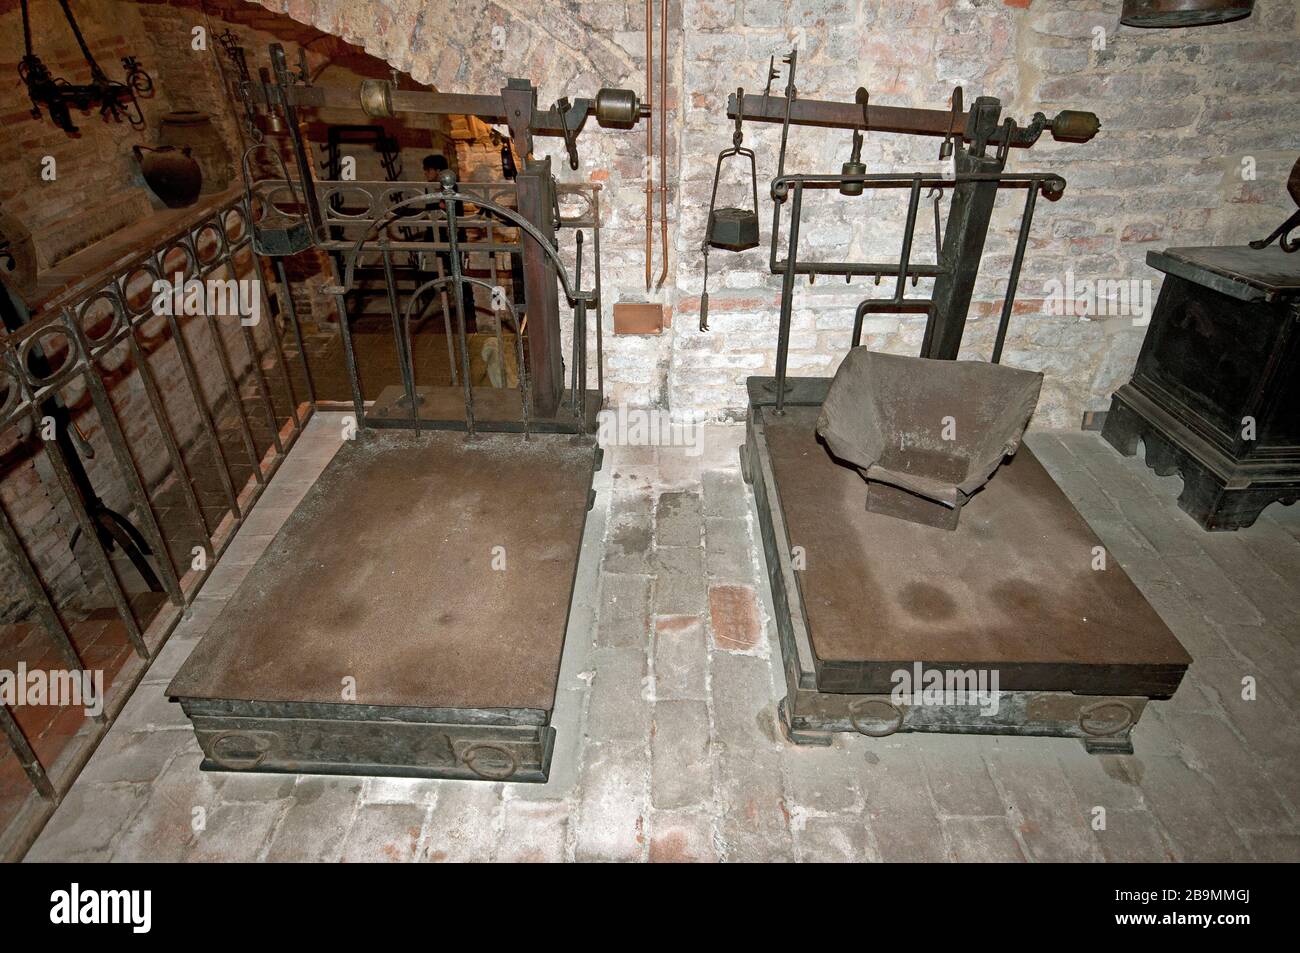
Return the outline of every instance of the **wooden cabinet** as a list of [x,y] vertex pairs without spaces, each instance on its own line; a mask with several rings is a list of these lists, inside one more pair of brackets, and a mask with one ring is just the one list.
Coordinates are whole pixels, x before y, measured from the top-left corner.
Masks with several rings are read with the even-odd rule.
[[1275,246],[1257,251],[1246,246],[1177,248],[1148,254],[1148,263],[1166,275],[1132,379],[1115,392],[1102,435],[1123,454],[1132,456],[1141,437],[1147,464],[1163,475],[1180,472],[1185,485],[1178,504],[1206,530],[1231,530],[1251,525],[1263,508],[1276,501],[1292,503],[1300,498],[1300,253],[1286,254]]

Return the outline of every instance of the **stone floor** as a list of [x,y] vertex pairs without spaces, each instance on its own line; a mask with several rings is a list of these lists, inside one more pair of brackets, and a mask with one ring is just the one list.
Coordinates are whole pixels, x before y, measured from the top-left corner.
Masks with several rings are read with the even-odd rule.
[[[1170,860],[1300,860],[1300,507],[1270,509],[1253,528],[1234,534],[1204,534],[1175,505],[1179,479],[1160,478],[1086,433],[1032,435],[1030,444],[1197,661],[1173,700],[1151,706],[1134,734],[1136,755],[1091,757],[1073,740],[904,735],[881,740],[841,735],[831,749],[796,748],[781,742],[773,713],[783,690],[753,506],[735,465],[741,427],[706,428],[702,454],[667,448],[609,448],[587,530],[555,714],[558,737],[551,781],[545,785],[202,773],[188,721],[162,694],[167,682],[340,443],[340,415],[321,413],[311,424],[107,738],[28,856],[30,860]],[[1251,676],[1257,700],[1242,701],[1242,680]]]

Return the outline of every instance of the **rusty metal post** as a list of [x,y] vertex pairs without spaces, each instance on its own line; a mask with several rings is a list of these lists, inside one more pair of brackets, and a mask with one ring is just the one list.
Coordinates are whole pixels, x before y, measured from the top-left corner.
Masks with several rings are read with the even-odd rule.
[[[526,233],[521,236],[523,243],[523,263],[528,331],[529,371],[533,383],[534,411],[538,417],[553,417],[560,404],[564,387],[564,377],[558,291],[554,265],[534,238]],[[553,245],[555,240],[554,225],[554,187],[549,156],[543,160],[526,159],[517,179],[518,211]]]
[[[935,281],[932,298],[934,304],[927,324],[920,357],[955,360],[960,346],[998,188],[997,179],[959,182],[954,188],[940,260],[943,269]],[[967,133],[974,144],[969,151],[958,145],[953,156],[957,173],[1000,173],[1001,166],[997,159],[984,155],[985,145],[997,128],[1001,105],[995,97],[979,97],[972,108]]]

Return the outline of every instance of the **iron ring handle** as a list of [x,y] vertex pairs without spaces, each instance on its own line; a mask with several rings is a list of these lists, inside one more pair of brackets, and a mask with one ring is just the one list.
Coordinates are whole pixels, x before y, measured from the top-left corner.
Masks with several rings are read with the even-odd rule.
[[243,771],[254,770],[261,765],[269,752],[269,743],[257,744],[258,750],[256,756],[249,758],[230,758],[222,757],[217,751],[219,744],[229,738],[242,738],[247,737],[244,732],[236,730],[228,730],[220,733],[211,740],[209,747],[209,757],[222,768],[233,771]]
[[[1117,734],[1131,727],[1135,722],[1135,717],[1131,707],[1127,703],[1120,701],[1105,701],[1083,708],[1080,712],[1078,722],[1080,729],[1087,734],[1096,737],[1104,737]],[[1108,708],[1118,708],[1124,712],[1124,721],[1117,726],[1098,730],[1089,727],[1087,723],[1088,718]]]
[[[500,745],[487,743],[476,743],[466,748],[461,755],[462,762],[474,773],[485,780],[502,781],[507,780],[518,771],[518,758],[512,751]],[[509,762],[509,766],[503,773],[482,770],[476,763],[476,755],[477,751],[488,751],[495,752],[503,756]]]
[[[866,736],[880,738],[890,736],[901,728],[905,715],[904,711],[901,707],[882,699],[859,699],[848,706],[850,722],[855,731]],[[884,729],[869,730],[863,727],[858,720],[862,709],[871,704],[882,705],[888,708],[893,712],[895,721]]]

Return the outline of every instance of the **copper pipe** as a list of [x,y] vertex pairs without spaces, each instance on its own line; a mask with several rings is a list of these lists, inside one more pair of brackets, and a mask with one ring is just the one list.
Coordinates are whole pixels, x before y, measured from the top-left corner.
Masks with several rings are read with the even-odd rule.
[[[652,172],[653,144],[653,112],[647,120],[646,162],[642,165],[645,178],[646,218],[645,279],[647,293],[651,287],[651,280],[653,245],[653,226],[654,222]],[[646,0],[645,42],[646,46],[646,97],[651,97],[653,89],[653,22],[652,18],[653,0]]]
[[661,46],[660,55],[660,93],[659,98],[660,120],[660,213],[662,269],[655,289],[662,288],[668,273],[667,178],[667,144],[666,121],[668,50],[668,12],[669,0],[661,0],[660,31]]

